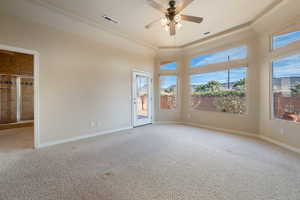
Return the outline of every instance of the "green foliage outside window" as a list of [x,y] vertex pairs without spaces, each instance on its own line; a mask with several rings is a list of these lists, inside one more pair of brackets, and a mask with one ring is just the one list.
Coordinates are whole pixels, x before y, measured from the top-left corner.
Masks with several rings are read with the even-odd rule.
[[[223,85],[217,81],[209,81],[208,83],[195,86],[194,91],[192,95],[194,96],[205,97],[210,97],[214,98],[213,103],[218,111],[238,114],[242,114],[246,112],[246,102],[244,96],[245,98],[245,79],[240,79],[240,80],[230,84],[224,85],[223,83]],[[298,88],[300,93],[300,83]]]
[[295,95],[300,94],[300,83],[296,84],[291,90],[293,95]]

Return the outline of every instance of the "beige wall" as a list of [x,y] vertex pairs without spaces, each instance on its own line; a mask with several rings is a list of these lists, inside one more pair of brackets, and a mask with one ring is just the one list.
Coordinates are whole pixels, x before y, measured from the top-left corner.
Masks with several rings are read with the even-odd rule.
[[[131,126],[131,74],[133,69],[153,72],[154,66],[154,61],[153,52],[145,48],[133,44],[127,45],[127,49],[116,46],[107,45],[107,37],[103,43],[93,41],[81,36],[65,32],[42,25],[29,23],[16,18],[2,15],[0,18],[0,44],[3,44],[38,51],[40,54],[40,66],[39,81],[40,92],[39,96],[40,100],[40,136],[41,144],[82,136],[100,131],[107,130],[117,129]],[[90,128],[91,121],[98,123],[100,127]]]

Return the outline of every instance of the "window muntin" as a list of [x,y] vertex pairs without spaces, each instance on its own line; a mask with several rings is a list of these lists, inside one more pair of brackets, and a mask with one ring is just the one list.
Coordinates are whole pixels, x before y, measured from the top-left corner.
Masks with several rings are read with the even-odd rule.
[[177,68],[177,63],[175,62],[164,62],[166,63],[162,63],[160,66],[160,70],[176,70]]
[[220,63],[235,60],[243,59],[247,58],[247,46],[240,46],[230,49],[229,49],[222,51],[201,56],[190,59],[190,66],[191,68],[200,67],[207,66],[205,65]]
[[176,109],[177,88],[177,76],[160,76],[160,108],[163,109],[169,110]]
[[273,50],[283,47],[300,40],[300,30],[298,30],[296,31],[290,32],[282,34],[278,34],[274,36],[273,36],[272,40]]
[[246,113],[246,79],[247,67],[241,67],[225,70],[200,74],[196,74],[190,75],[191,104],[191,107],[196,110],[210,111],[225,112],[227,113],[244,114]]
[[289,121],[300,122],[300,54],[294,55],[277,60],[272,62],[273,74],[272,78],[273,100],[273,109],[274,117],[278,119],[288,120]]

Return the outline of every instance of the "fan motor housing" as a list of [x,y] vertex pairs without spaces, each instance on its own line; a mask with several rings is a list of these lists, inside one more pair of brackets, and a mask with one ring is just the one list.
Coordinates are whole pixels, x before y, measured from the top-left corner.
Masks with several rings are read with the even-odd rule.
[[169,4],[170,8],[167,9],[168,13],[166,15],[167,19],[168,17],[170,21],[173,21],[176,14],[176,8],[175,4],[176,6],[176,1],[172,0],[169,2]]

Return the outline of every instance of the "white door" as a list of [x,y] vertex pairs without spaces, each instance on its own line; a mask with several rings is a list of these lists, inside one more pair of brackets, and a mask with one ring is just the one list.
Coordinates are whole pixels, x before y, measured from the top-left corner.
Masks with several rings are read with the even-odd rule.
[[152,79],[149,73],[143,72],[133,72],[133,96],[132,100],[133,108],[133,125],[134,127],[147,124],[152,123]]

